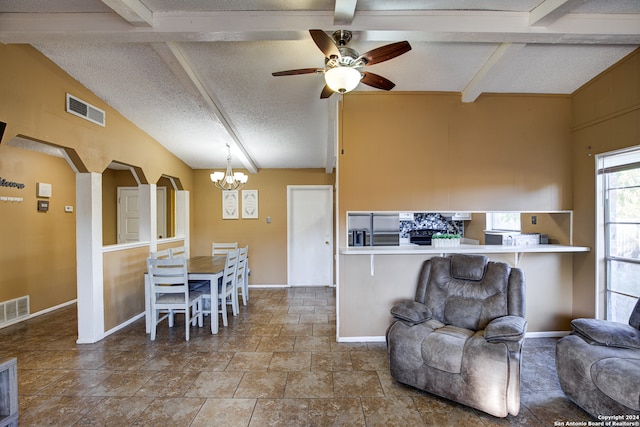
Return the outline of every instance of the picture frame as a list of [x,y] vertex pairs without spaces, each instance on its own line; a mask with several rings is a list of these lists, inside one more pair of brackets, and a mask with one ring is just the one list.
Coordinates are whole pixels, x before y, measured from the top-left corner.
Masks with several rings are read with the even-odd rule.
[[239,219],[238,206],[238,190],[223,190],[222,193],[222,219]]
[[242,190],[242,219],[258,219],[258,190]]

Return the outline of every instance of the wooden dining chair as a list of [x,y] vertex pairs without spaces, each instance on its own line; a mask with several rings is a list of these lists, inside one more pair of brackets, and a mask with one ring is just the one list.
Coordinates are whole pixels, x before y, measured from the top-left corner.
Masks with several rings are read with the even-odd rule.
[[[243,303],[246,307],[248,300],[248,246],[239,249],[239,254],[237,274],[237,287],[240,291],[242,296]],[[239,312],[239,306],[238,309]]]
[[202,293],[189,290],[189,284],[186,258],[175,259],[147,258],[148,277],[151,289],[150,298],[152,318],[151,335],[151,340],[155,341],[157,325],[164,320],[168,319],[169,327],[173,327],[175,313],[184,313],[185,319],[185,339],[189,341],[189,333],[191,324],[196,322],[201,328],[203,324]]
[[[209,307],[209,309],[205,308],[204,314],[218,315],[222,314],[223,326],[228,326],[227,313],[227,305],[232,305],[233,314],[237,316],[237,312],[233,305],[233,292],[235,288],[237,280],[238,250],[229,252],[226,256],[225,267],[222,276],[218,284],[218,296],[217,301],[212,301],[211,286],[205,288],[202,295],[205,307]],[[212,318],[212,333],[214,333],[213,327],[214,323]],[[236,299],[237,301],[237,292]]]
[[[187,254],[185,246],[178,246],[180,247],[169,248],[169,254],[170,258],[187,258]],[[209,280],[191,280],[190,278],[189,282],[190,290],[193,291],[204,291],[203,287],[209,285]]]
[[167,259],[171,257],[170,250],[168,249],[163,249],[165,250],[161,250],[150,252],[149,258],[159,259]]
[[[217,242],[212,242],[212,255],[224,255],[231,250],[238,249],[238,242],[231,242],[227,243]],[[243,273],[243,282],[238,282],[238,286],[242,285],[241,292],[242,290],[243,306],[247,304],[249,296],[248,295],[248,278],[251,274],[248,262],[248,257],[245,261],[245,265]],[[247,248],[247,253],[248,251],[248,245]]]
[[221,255],[225,255],[229,252],[238,249],[238,242],[230,242],[226,243],[218,242],[212,242],[212,255],[214,256]]
[[170,257],[173,258],[187,257],[186,249],[185,246],[178,246],[180,247],[169,248]]

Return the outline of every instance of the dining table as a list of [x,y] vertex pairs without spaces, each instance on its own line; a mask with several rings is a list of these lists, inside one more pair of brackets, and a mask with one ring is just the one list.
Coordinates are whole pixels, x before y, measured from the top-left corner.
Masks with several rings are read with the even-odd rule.
[[[189,280],[208,280],[211,285],[211,311],[212,333],[217,333],[219,328],[217,307],[218,295],[217,296],[218,288],[217,284],[219,279],[223,275],[225,266],[226,256],[222,255],[211,256],[211,254],[206,256],[196,256],[188,258],[187,263],[188,276]],[[145,319],[146,333],[150,333],[151,329],[153,314],[151,311],[151,285],[148,276],[148,271],[144,273],[145,294]]]

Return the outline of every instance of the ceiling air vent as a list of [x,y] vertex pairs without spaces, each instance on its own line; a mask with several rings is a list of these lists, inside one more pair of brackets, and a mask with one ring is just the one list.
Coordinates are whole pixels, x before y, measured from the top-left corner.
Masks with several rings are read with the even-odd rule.
[[66,96],[66,111],[77,116],[81,117],[98,125],[105,126],[105,112],[98,108],[67,93]]

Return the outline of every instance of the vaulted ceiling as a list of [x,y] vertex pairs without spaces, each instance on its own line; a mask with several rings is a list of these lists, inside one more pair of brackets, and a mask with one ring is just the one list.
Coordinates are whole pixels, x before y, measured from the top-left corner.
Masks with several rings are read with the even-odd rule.
[[[331,172],[335,163],[335,108],[340,94],[320,99],[324,83],[322,72],[274,78],[271,72],[304,68],[325,68],[325,57],[309,34],[309,29],[323,29],[329,37],[336,30],[350,30],[354,36],[348,46],[361,53],[398,41],[407,40],[413,49],[397,57],[366,69],[395,83],[394,91],[443,91],[460,93],[462,102],[473,102],[484,93],[569,94],[640,46],[640,0],[623,0],[233,0],[0,0],[0,43],[29,43],[193,168],[220,168],[226,164],[226,143],[232,147],[233,167],[244,167],[253,173],[262,168],[324,168]],[[361,83],[355,91],[380,91]]]

